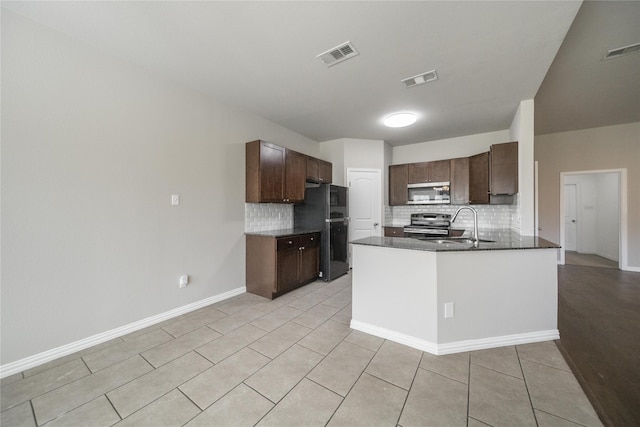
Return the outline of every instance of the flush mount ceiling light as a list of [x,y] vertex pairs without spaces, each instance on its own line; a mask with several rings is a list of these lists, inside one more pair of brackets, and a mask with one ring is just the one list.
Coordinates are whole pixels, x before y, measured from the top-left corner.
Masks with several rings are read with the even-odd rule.
[[384,119],[385,126],[395,128],[401,127],[405,127],[413,124],[416,122],[417,118],[415,114],[404,112],[399,113],[395,113],[388,116]]

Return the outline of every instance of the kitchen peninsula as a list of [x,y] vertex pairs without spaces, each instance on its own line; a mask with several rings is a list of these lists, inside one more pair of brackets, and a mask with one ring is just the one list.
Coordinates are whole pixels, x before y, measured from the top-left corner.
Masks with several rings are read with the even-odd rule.
[[480,241],[448,239],[427,240],[399,237],[371,237],[352,241],[353,299],[351,328],[397,342],[437,355],[556,339],[560,337],[557,327],[557,245],[537,237],[522,236],[510,230],[491,230],[480,234]]

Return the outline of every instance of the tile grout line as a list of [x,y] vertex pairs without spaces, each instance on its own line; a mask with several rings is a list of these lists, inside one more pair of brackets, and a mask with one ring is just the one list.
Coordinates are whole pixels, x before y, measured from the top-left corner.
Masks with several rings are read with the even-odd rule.
[[467,381],[468,379],[467,388],[467,416],[466,423],[467,427],[468,427],[470,416],[470,401],[471,379],[471,353],[467,351],[468,357],[468,363],[467,361],[468,370]]
[[527,383],[525,375],[520,358],[517,346],[514,346],[518,360],[518,364],[523,377],[525,388],[527,392],[527,396],[530,404],[532,415],[533,413],[534,421],[536,422],[536,426],[539,426],[539,423],[537,417],[535,413],[534,407],[529,389],[529,385]]
[[197,417],[201,415],[204,411],[205,410],[201,410],[199,406],[185,393],[178,387],[177,387],[171,391],[175,390],[183,396],[190,402],[194,405],[195,408],[199,410],[199,412],[188,420],[182,424],[183,426],[187,424]]
[[39,425],[37,421],[37,420],[34,407],[33,408],[33,403],[31,399],[27,402],[29,402],[34,423],[37,427]]
[[415,370],[413,376],[411,383],[408,389],[407,390],[407,394],[405,398],[401,409],[397,419],[396,421],[396,425],[399,425],[400,421],[401,418],[405,408],[409,396],[417,375],[419,368],[420,370],[420,365],[424,356],[424,352],[421,352],[420,360],[419,360]]
[[385,339],[379,348],[374,354],[357,378],[346,393],[341,402],[328,420],[325,426],[328,425],[335,415],[344,402],[360,379],[361,379],[363,374],[366,373],[367,368],[368,368],[380,349],[384,344],[387,340]]
[[486,366],[471,362],[470,364],[499,374],[507,376],[511,378],[519,380],[524,381],[524,373],[522,378],[500,371],[497,370]]
[[564,420],[570,423],[574,424],[578,426],[585,427],[589,427],[585,425],[580,423],[566,418],[540,409],[535,408],[539,411],[548,415]]
[[[117,409],[116,408],[111,400],[107,395],[106,393],[102,396],[104,396],[120,419],[121,422],[124,419]],[[140,409],[142,409],[141,407]],[[69,413],[68,411],[67,413]]]
[[465,383],[456,379],[449,377],[448,376],[438,372],[418,366],[418,369],[434,374],[440,377],[468,387],[470,385],[467,383]]
[[[122,420],[127,418],[138,412],[144,408],[152,404],[163,397],[175,390],[180,391],[188,399],[193,402],[198,409],[201,408],[185,395],[179,388],[186,383],[196,377],[214,367],[216,365],[211,362],[213,365],[207,368],[201,372],[197,373],[187,379],[180,384],[161,395],[144,405],[139,408],[124,418],[122,417],[113,404],[112,405]],[[122,387],[127,384],[138,379],[155,371],[166,364],[162,364],[159,368],[154,368],[153,370],[146,373],[140,376],[133,380],[121,385],[115,389],[108,391],[110,392]],[[183,357],[192,352],[196,353],[196,350],[191,350],[191,351],[179,357]],[[105,397],[112,403],[105,392]],[[198,353],[197,354],[209,361],[208,359]],[[179,359],[177,358],[171,361]]]
[[325,426],[327,426],[338,410],[346,399],[346,397],[349,393],[343,397],[343,396],[319,383],[305,376],[304,378],[313,383],[336,395],[341,399],[340,403],[332,413],[330,417],[329,417],[324,425]]

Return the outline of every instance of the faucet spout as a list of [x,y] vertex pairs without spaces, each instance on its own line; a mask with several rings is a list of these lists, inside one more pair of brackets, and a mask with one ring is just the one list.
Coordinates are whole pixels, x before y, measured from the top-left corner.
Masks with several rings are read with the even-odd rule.
[[473,240],[475,241],[475,245],[477,245],[479,241],[478,232],[478,225],[477,210],[474,208],[470,206],[462,206],[456,211],[451,220],[451,222],[453,222],[457,219],[458,215],[462,210],[466,209],[470,210],[473,214],[474,218],[474,225]]

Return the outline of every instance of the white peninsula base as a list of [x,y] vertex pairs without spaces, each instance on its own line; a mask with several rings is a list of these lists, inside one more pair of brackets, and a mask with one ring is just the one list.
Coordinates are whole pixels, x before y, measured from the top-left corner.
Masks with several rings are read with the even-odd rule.
[[353,292],[351,328],[416,348],[436,355],[558,339],[557,318],[557,274],[556,249],[460,251],[435,251],[415,250],[354,244],[352,248]]

